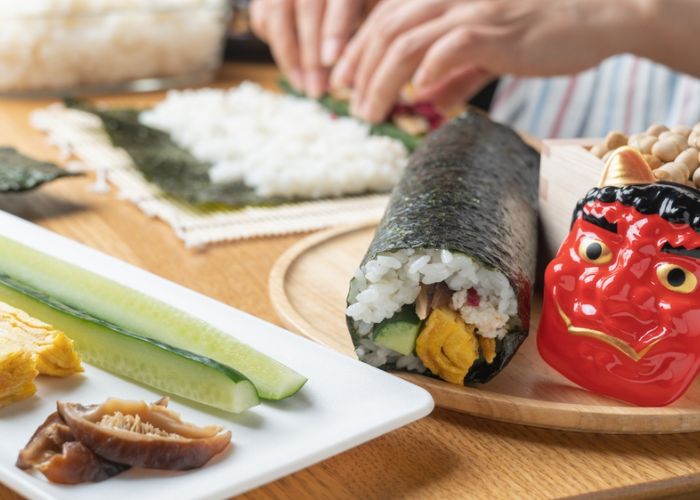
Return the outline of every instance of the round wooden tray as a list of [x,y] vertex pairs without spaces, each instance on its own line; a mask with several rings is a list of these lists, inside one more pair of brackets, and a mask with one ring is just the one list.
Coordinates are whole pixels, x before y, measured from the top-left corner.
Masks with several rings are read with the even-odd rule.
[[[539,319],[539,305],[536,299],[530,336],[508,366],[489,383],[474,387],[461,387],[421,375],[395,372],[399,376],[425,388],[433,395],[437,406],[478,416],[509,422],[550,428],[593,432],[642,434],[700,431],[700,385],[696,382],[684,398],[669,407],[651,408],[636,407],[593,394],[571,383],[545,364],[538,354],[534,337]],[[345,322],[344,309],[349,280],[365,253],[374,234],[375,226],[331,229],[309,236],[292,247],[275,263],[270,276],[270,291],[272,303],[283,322],[294,331],[345,354],[356,357]]]

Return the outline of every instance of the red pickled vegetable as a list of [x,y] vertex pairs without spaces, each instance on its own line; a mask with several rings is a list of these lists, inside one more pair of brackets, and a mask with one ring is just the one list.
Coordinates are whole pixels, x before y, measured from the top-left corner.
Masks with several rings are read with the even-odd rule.
[[476,289],[472,287],[467,290],[466,304],[470,306],[477,307],[481,304],[480,303],[481,299],[479,294]]

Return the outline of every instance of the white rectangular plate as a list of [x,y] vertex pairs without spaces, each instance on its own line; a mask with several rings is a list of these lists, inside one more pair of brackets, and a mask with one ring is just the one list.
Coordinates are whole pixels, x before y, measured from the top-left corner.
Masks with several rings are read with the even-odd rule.
[[0,211],[0,234],[148,294],[209,322],[305,375],[310,380],[297,395],[282,402],[262,404],[240,415],[231,415],[175,398],[171,403],[172,408],[182,413],[184,420],[199,424],[218,424],[233,431],[233,447],[201,469],[188,472],[167,472],[132,470],[102,483],[68,486],[50,484],[40,475],[23,472],[14,466],[17,455],[34,431],[55,408],[56,400],[85,403],[98,403],[109,397],[154,401],[161,393],[87,366],[84,375],[60,379],[38,377],[38,395],[0,410],[0,482],[33,499],[112,499],[145,498],[191,499],[220,498],[237,494],[289,474],[372,439],[429,414],[434,406],[430,395],[420,388],[221,303]]

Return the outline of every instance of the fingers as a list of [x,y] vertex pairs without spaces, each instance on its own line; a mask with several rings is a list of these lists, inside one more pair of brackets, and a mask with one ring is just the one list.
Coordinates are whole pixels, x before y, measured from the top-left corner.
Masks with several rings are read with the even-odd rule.
[[349,43],[333,70],[331,76],[331,82],[333,87],[340,88],[351,87],[353,83],[355,73],[361,57],[364,50],[371,42],[375,32],[374,27],[378,19],[381,19],[385,12],[389,12],[406,0],[385,0],[376,7],[365,21]]
[[325,90],[328,76],[321,63],[320,58],[321,33],[325,4],[325,0],[254,0],[251,6],[251,23],[254,30],[260,37],[266,40],[277,63],[281,70],[287,77],[294,88],[305,91],[311,97],[320,97]]
[[322,29],[321,56],[321,62],[324,67],[331,67],[335,64],[350,38],[351,32],[360,17],[363,4],[362,0],[327,0]]
[[443,14],[445,2],[441,1],[427,1],[422,0],[418,2],[404,2],[400,8],[386,14],[375,22],[371,43],[366,45],[357,66],[357,70],[354,76],[353,88],[361,94],[364,92],[371,78],[388,49],[395,39],[416,27],[425,23]]
[[292,86],[298,89],[304,89],[304,81],[296,35],[293,0],[265,0],[264,19],[264,28],[271,51],[281,70],[289,79]]
[[264,0],[253,0],[250,6],[250,18],[252,31],[256,34],[257,37],[263,40],[267,40],[267,36],[265,28],[265,4]]
[[326,73],[322,67],[320,58],[321,28],[325,6],[325,0],[296,0],[296,25],[302,66],[304,73],[304,88],[308,96],[319,98],[326,89]]
[[384,118],[396,101],[403,86],[410,80],[430,46],[444,34],[448,20],[444,19],[436,19],[398,37],[391,45],[373,75],[365,91],[361,93],[355,104],[353,112],[368,122],[379,122]]
[[475,66],[480,64],[487,59],[485,37],[475,30],[468,28],[458,28],[453,30],[439,40],[430,48],[415,75],[413,83],[418,89],[432,86],[437,82],[444,79],[444,75],[465,64]]
[[429,87],[426,87],[416,90],[414,97],[418,101],[425,101],[434,103],[440,109],[448,114],[455,106],[463,104],[473,97],[495,77],[486,70],[471,65],[467,65],[453,71],[441,81],[436,83]]
[[331,86],[337,88],[342,88],[351,87],[354,73],[365,43],[366,35],[366,28],[363,26],[349,43],[331,73]]

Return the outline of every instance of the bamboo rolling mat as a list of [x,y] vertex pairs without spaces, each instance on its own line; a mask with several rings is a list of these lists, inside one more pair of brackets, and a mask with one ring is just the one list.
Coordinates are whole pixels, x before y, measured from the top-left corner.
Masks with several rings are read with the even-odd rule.
[[96,116],[77,110],[67,108],[61,104],[55,104],[36,111],[31,116],[32,126],[44,132],[49,143],[58,148],[67,167],[72,170],[95,172],[97,180],[93,188],[100,191],[109,191],[109,183],[117,189],[118,196],[135,204],[148,216],[158,218],[168,224],[179,238],[189,247],[201,247],[209,244],[255,237],[282,235],[312,231],[334,226],[375,221],[382,217],[388,198],[383,194],[359,196],[330,200],[299,202],[274,207],[212,210],[204,211],[192,205],[175,200],[145,180],[124,150],[113,147],[102,127],[101,121]]

